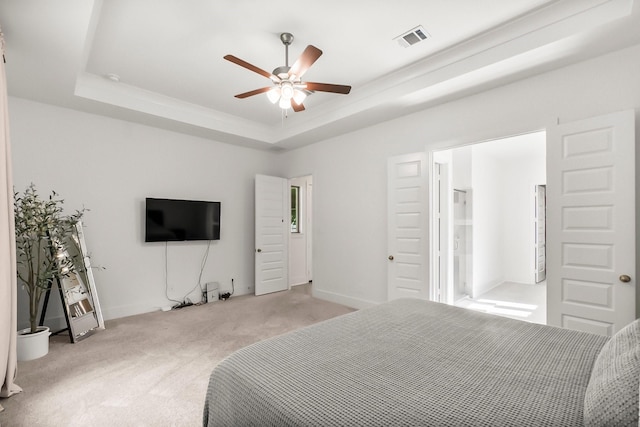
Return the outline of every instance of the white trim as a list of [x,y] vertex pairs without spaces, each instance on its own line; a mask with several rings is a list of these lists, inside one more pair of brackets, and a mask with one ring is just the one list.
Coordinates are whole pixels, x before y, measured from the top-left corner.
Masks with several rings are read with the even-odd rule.
[[362,309],[375,306],[381,303],[348,296],[331,292],[320,290],[315,287],[312,287],[312,296],[316,298],[344,305],[351,308]]

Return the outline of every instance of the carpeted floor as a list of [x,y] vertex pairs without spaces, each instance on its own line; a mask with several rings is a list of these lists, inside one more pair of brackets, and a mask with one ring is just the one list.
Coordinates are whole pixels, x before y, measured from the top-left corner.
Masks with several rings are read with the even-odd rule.
[[255,342],[353,311],[344,306],[312,298],[309,284],[287,291],[261,296],[239,296],[223,301],[166,312],[156,312],[108,321],[105,329],[76,344],[69,343],[68,335],[51,337],[49,355],[36,360],[19,363],[17,383],[24,389],[22,393],[0,401],[6,410],[0,414],[1,427],[32,426],[201,426],[203,405],[209,374],[219,361],[234,351]]

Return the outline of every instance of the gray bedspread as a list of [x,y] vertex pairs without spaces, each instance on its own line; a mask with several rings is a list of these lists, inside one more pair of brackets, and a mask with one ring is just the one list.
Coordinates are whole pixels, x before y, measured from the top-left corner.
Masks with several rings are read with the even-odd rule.
[[221,362],[212,372],[207,392],[204,413],[204,426],[555,426],[582,426],[584,396],[594,361],[608,338],[584,333],[504,318],[432,302],[403,299],[355,312],[249,346],[236,352]]

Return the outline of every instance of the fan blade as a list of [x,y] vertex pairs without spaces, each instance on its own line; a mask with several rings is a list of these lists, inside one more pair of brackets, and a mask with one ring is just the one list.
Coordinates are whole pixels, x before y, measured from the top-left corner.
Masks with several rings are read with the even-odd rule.
[[227,55],[223,57],[225,59],[247,69],[254,72],[271,79],[275,81],[280,81],[277,77],[270,73],[247,62],[232,55]]
[[259,94],[264,93],[272,89],[272,87],[265,87],[263,88],[262,88],[247,92],[236,95],[234,96],[237,98],[242,99]]
[[351,86],[331,84],[310,82],[305,82],[307,90],[315,91],[328,92],[342,94],[350,94]]
[[303,75],[323,53],[321,50],[309,44],[298,59],[293,65],[290,69],[288,75],[290,76],[295,75],[297,79],[300,79]]
[[298,104],[296,104],[293,100],[291,104],[292,105],[292,109],[296,112],[304,111],[305,109],[304,105],[302,103]]

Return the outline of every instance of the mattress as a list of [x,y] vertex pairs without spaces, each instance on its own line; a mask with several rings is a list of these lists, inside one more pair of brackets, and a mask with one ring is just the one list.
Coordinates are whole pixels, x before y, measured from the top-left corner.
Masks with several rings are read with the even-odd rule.
[[515,320],[423,300],[401,299],[352,313],[251,345],[234,353],[217,365],[211,374],[206,396],[203,422],[205,426],[489,426],[579,426],[583,424],[583,401],[594,361],[608,338],[585,333]]

